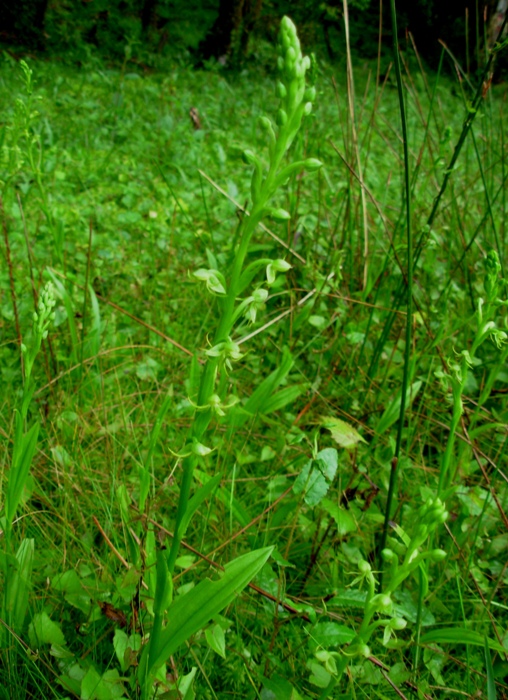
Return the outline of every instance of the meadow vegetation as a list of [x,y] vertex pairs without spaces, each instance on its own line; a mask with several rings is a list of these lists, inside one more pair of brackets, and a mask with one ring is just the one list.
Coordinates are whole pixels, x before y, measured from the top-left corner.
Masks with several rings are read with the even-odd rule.
[[[3,263],[0,268],[1,465],[1,544],[0,698],[246,698],[250,699],[508,697],[507,360],[505,86],[461,71],[426,71],[415,51],[404,51],[401,65],[409,147],[405,162],[395,68],[371,63],[333,65],[302,59],[290,23],[277,48],[260,44],[258,63],[250,62],[238,73],[190,69],[184,62],[154,61],[149,69],[129,59],[114,67],[89,51],[79,67],[66,61],[1,58],[0,190]],[[414,267],[408,266],[406,205],[409,198]]]

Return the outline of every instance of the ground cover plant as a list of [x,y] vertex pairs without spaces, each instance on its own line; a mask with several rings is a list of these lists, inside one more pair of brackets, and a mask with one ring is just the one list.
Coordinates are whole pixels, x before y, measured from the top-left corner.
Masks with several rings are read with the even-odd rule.
[[507,607],[506,342],[504,85],[490,84],[494,50],[479,81],[456,65],[457,81],[438,74],[425,72],[415,48],[381,77],[377,64],[354,67],[350,54],[339,70],[303,56],[292,21],[284,19],[270,69],[263,75],[252,65],[237,76],[170,65],[144,72],[127,60],[117,69],[90,55],[82,67],[1,56],[0,87],[5,108],[0,136],[1,225],[5,264],[0,269],[2,395],[1,688],[5,698],[279,698],[507,696]]

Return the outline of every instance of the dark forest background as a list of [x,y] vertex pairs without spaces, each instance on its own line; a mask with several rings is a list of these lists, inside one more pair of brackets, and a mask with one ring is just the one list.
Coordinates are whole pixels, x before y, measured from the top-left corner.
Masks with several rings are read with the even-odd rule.
[[[288,13],[298,25],[305,44],[335,60],[345,54],[343,1],[329,2],[274,0],[63,0],[0,0],[0,39],[5,49],[53,52],[91,51],[93,47],[111,58],[137,55],[144,51],[159,54],[172,53],[187,57],[196,64],[215,59],[231,67],[237,67],[248,58],[256,39],[274,40],[281,16]],[[414,42],[421,57],[431,67],[436,67],[444,43],[461,64],[474,70],[483,60],[491,20],[495,13],[497,0],[397,0],[400,38]],[[381,16],[382,36],[381,50],[390,47],[389,3],[378,0],[348,0],[352,49],[359,55],[370,59],[378,54]]]

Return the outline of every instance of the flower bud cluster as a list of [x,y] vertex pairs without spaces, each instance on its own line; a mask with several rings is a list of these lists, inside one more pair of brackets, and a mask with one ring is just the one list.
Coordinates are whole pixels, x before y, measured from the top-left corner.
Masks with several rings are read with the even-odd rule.
[[501,271],[501,266],[497,252],[494,250],[490,250],[485,259],[485,269],[486,273],[484,281],[484,287],[488,301],[492,302],[496,301],[499,290],[499,275]]
[[442,561],[446,556],[445,550],[437,549],[420,552],[420,548],[428,537],[441,524],[445,522],[449,515],[443,502],[438,498],[429,498],[426,503],[422,505],[415,515],[415,530],[404,551],[404,547],[394,542],[393,546],[382,551],[382,557],[390,566],[390,581],[387,589],[387,593],[393,593],[398,587],[413,571],[423,560]]
[[295,107],[305,100],[305,113],[310,113],[316,92],[314,87],[305,87],[305,73],[312,66],[309,56],[303,56],[295,25],[288,17],[284,17],[281,23],[278,44],[278,65],[280,77],[276,90],[278,96],[282,101],[281,112],[287,112],[282,119],[287,121],[287,113],[293,111]]
[[288,130],[288,146],[296,134],[300,125],[302,117],[311,113],[312,103],[315,99],[316,91],[313,86],[306,86],[305,79],[306,71],[312,66],[309,56],[303,56],[295,25],[288,17],[284,17],[281,22],[280,30],[277,48],[278,52],[277,62],[280,76],[276,88],[276,93],[281,102],[277,115],[277,125]]
[[47,338],[49,326],[55,318],[55,313],[53,310],[55,306],[56,302],[53,284],[49,281],[42,291],[39,300],[37,310],[33,315],[34,327],[34,332],[43,339]]
[[48,282],[43,289],[40,295],[37,307],[37,311],[33,312],[33,339],[31,345],[28,347],[22,343],[21,350],[24,357],[24,379],[27,386],[30,384],[31,373],[35,359],[41,347],[42,341],[46,339],[49,331],[49,327],[55,318],[54,308],[56,303],[54,287],[52,283]]

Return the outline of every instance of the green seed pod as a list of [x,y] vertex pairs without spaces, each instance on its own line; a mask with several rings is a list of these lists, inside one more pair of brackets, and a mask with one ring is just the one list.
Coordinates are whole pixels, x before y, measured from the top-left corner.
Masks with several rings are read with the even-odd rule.
[[303,112],[304,116],[308,116],[311,112],[312,110],[312,104],[311,102],[307,102],[304,107],[304,108]]
[[283,56],[278,56],[277,61],[278,70],[281,72],[284,70],[284,65],[285,65]]

